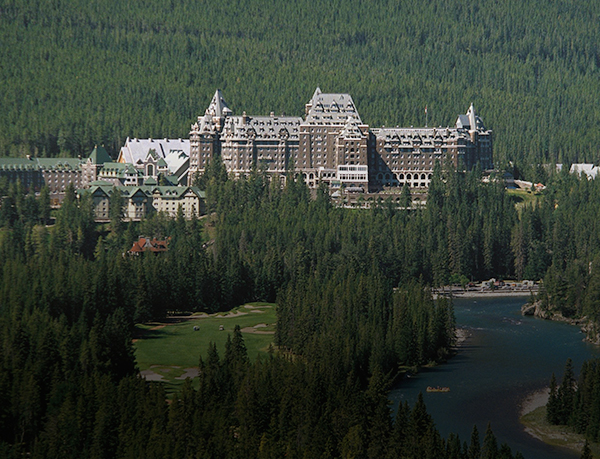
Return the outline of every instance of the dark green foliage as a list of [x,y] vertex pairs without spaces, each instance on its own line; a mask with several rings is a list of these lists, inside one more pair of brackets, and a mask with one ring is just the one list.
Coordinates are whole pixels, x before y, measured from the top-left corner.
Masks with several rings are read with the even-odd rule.
[[467,452],[467,459],[476,459],[480,458],[481,452],[481,447],[478,430],[475,424],[472,431],[470,443]]
[[223,89],[230,105],[237,113],[266,114],[272,111],[299,114],[318,84],[326,91],[346,91],[354,95],[363,120],[372,125],[425,125],[424,106],[429,106],[429,125],[449,125],[473,100],[495,132],[496,163],[505,165],[510,158],[530,174],[543,175],[535,166],[541,162],[589,160],[598,142],[598,76],[600,60],[596,46],[598,3],[590,0],[571,4],[530,0],[508,6],[487,0],[474,6],[459,1],[409,2],[377,2],[365,12],[363,3],[355,0],[336,5],[321,1],[275,2],[186,2],[168,3],[152,0],[141,6],[109,1],[91,5],[84,2],[11,1],[2,7],[0,61],[4,63],[0,74],[2,102],[0,152],[15,156],[30,153],[42,155],[83,154],[98,143],[115,153],[127,137],[186,137],[191,120],[203,112],[216,88]]
[[495,459],[499,458],[499,452],[496,438],[491,428],[491,426],[488,422],[488,424],[483,442],[481,452],[481,459]]
[[[563,173],[553,173],[548,176],[548,189],[534,203],[524,207],[521,211],[520,220],[513,228],[511,246],[514,259],[515,273],[520,277],[532,279],[543,277],[543,288],[538,296],[541,308],[552,314],[558,314],[568,318],[584,318],[594,324],[600,321],[600,250],[600,228],[597,216],[600,212],[600,181],[581,178]],[[589,329],[590,338],[595,339],[597,327],[592,325]]]
[[548,421],[553,424],[568,425],[574,428],[576,432],[585,435],[586,439],[597,443],[600,439],[600,360],[596,359],[584,362],[578,381],[576,382],[572,363],[569,358],[565,366],[565,372],[561,383],[557,390],[554,376],[551,382],[551,389],[549,402],[547,406],[548,416]]
[[112,192],[110,195],[109,204],[109,216],[111,223],[111,230],[119,237],[123,231],[124,205],[125,203],[123,197],[120,192],[116,187],[113,187]]
[[[434,279],[430,254],[441,253],[444,242],[455,243],[456,271],[445,270],[439,275],[480,275],[484,257],[476,235],[486,220],[484,206],[495,207],[495,213],[512,222],[517,216],[498,186],[480,184],[475,175],[450,175],[436,183],[439,194],[430,209],[397,210],[385,205],[358,212],[335,208],[322,190],[313,201],[306,186],[289,175],[284,189],[270,183],[259,170],[238,181],[230,181],[216,162],[205,178],[214,213],[206,225],[214,225],[215,239],[207,242],[198,220],[168,219],[160,215],[104,233],[92,222],[90,201],[70,189],[52,227],[41,226],[25,189],[10,191],[16,212],[13,221],[6,220],[0,232],[0,451],[12,456],[29,452],[34,458],[173,457],[359,457],[466,458],[457,438],[442,440],[420,396],[414,407],[402,404],[394,421],[391,417],[387,394],[401,366],[414,366],[445,359],[454,345],[454,314],[450,300],[433,301],[427,281]],[[240,328],[236,326],[221,357],[212,343],[205,359],[199,361],[198,390],[187,381],[168,406],[163,388],[137,377],[130,336],[135,321],[163,317],[173,308],[212,312],[252,300],[277,300],[278,304],[277,342],[280,354],[250,363]],[[140,232],[147,236],[170,237],[168,252],[124,257],[123,252]],[[497,237],[490,234],[495,261],[485,269],[508,269],[510,240],[506,232]],[[459,231],[471,228],[469,247],[464,245],[449,228]]]
[[590,449],[588,441],[586,440],[584,445],[581,457],[581,459],[593,459],[593,456]]
[[576,386],[575,386],[576,382],[571,359],[568,359],[566,363],[562,381],[557,391],[557,399],[558,403],[557,416],[558,424],[568,424],[571,416],[573,413]]
[[549,423],[554,424],[560,424],[559,413],[559,401],[557,391],[557,385],[556,378],[553,372],[550,382],[548,403],[547,404],[547,411],[546,416]]

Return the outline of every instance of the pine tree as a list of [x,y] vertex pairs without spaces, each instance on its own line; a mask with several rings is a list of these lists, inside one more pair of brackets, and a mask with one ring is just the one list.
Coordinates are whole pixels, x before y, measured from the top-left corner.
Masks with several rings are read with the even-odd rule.
[[586,438],[582,452],[581,459],[593,459],[593,457],[589,444],[588,440]]
[[467,453],[467,459],[480,459],[481,452],[481,448],[478,430],[476,425],[474,425],[471,436],[471,438]]
[[498,450],[497,441],[495,436],[491,428],[491,424],[488,423],[481,451],[481,459],[498,459]]
[[559,418],[558,416],[559,408],[558,404],[557,385],[556,379],[554,373],[552,373],[550,382],[549,397],[547,405],[546,420],[551,424],[558,424]]
[[558,411],[557,416],[558,424],[567,425],[574,408],[575,392],[575,380],[572,363],[572,360],[569,358],[566,363],[562,381],[557,393],[558,405]]

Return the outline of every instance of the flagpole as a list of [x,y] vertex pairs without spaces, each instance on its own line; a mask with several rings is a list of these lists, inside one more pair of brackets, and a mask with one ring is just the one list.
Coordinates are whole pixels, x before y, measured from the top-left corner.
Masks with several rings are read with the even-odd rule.
[[426,120],[426,124],[425,126],[427,129],[428,125],[428,115],[427,104],[425,108]]

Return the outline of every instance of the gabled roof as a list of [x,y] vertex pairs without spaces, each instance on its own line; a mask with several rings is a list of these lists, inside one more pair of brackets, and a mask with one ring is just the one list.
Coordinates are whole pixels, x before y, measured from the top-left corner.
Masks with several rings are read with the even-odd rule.
[[281,116],[232,116],[227,119],[222,135],[224,139],[235,140],[251,139],[258,140],[299,140],[299,127],[302,121],[301,117]]
[[599,168],[593,164],[585,163],[575,163],[571,165],[570,172],[571,174],[576,173],[580,178],[582,174],[585,174],[588,179],[595,179],[598,174]]
[[49,171],[54,170],[77,170],[83,161],[77,158],[39,158],[37,159],[40,169]]
[[[170,173],[180,176],[186,169],[187,170],[186,164],[189,164],[189,155],[182,151],[175,150],[171,150],[171,152],[164,158],[168,166]],[[182,168],[186,168],[183,171]]]
[[173,151],[184,152],[188,157],[190,152],[190,143],[189,139],[134,139],[127,138],[125,144],[121,149],[118,160],[121,163],[140,164],[146,161],[147,156],[152,149],[156,152],[156,159],[165,158]]
[[114,191],[118,191],[123,197],[130,197],[135,195],[140,192],[147,196],[158,195],[164,198],[174,198],[178,199],[190,193],[194,194],[201,199],[205,198],[205,192],[196,187],[190,186],[161,186],[147,183],[151,181],[155,183],[156,181],[152,179],[147,179],[145,185],[137,186],[129,186],[117,185],[104,181],[95,181],[90,184],[90,188],[86,189],[79,189],[78,193],[82,194],[88,192],[92,194],[100,190],[108,196]]
[[147,194],[152,194],[161,196],[163,198],[170,198],[179,199],[183,196],[189,193],[193,193],[199,198],[205,198],[205,192],[200,190],[196,187],[191,186],[187,187],[183,186],[155,186],[149,187],[143,186]]
[[418,143],[422,143],[431,145],[435,144],[434,140],[441,141],[454,140],[460,138],[469,139],[468,133],[458,128],[405,128],[401,127],[389,128],[376,128],[370,129],[378,140],[383,140],[392,143],[400,143],[406,146],[411,146]]
[[476,113],[472,102],[466,114],[458,116],[456,123],[456,128],[460,129],[473,130],[477,130],[484,131],[485,127],[480,117]]
[[359,123],[351,116],[349,116],[347,122],[342,130],[339,135],[341,138],[348,139],[361,139],[365,136],[359,127]]
[[5,157],[0,159],[0,170],[7,171],[14,170],[12,171],[23,170],[35,170],[39,169],[39,163],[34,159],[26,158],[9,158]]
[[155,238],[149,239],[151,238],[140,237],[139,240],[134,242],[131,249],[130,248],[129,253],[140,253],[149,251],[152,252],[164,252],[168,250],[169,238],[162,240],[158,240]]
[[138,170],[131,164],[126,163],[110,162],[106,162],[103,166],[99,173],[100,177],[113,177],[124,178],[127,176],[139,176],[140,174]]
[[94,164],[103,164],[106,162],[111,162],[112,159],[103,146],[98,147],[96,144],[87,160]]
[[311,100],[306,106],[306,124],[335,124],[333,125],[345,124],[349,116],[352,116],[360,125],[362,122],[352,98],[349,94],[337,93],[323,93],[317,88]]

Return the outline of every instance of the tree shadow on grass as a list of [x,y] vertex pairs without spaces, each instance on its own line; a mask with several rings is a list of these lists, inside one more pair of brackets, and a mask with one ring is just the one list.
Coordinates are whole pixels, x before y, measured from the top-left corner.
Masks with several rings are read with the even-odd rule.
[[142,340],[154,339],[158,339],[166,337],[167,333],[164,328],[158,329],[147,329],[136,327],[132,335],[133,339],[137,340],[144,339]]

